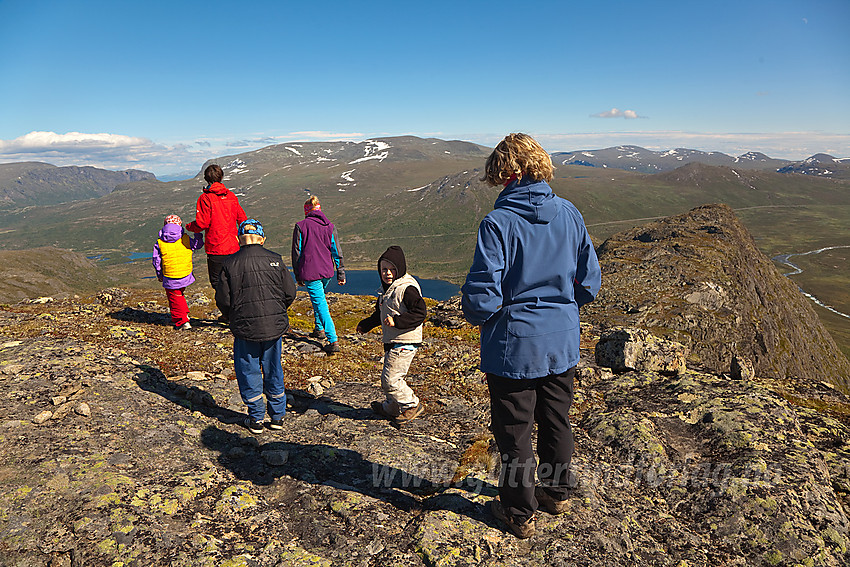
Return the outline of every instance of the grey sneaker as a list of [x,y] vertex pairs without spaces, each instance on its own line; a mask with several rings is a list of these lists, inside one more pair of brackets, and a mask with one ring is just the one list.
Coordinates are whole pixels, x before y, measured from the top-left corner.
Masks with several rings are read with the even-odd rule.
[[538,502],[539,508],[552,515],[561,515],[569,510],[569,500],[557,500],[552,496],[548,492],[544,487],[538,485],[535,488],[535,496]]
[[532,537],[536,532],[536,522],[533,516],[524,522],[520,522],[516,520],[505,511],[498,497],[490,502],[490,508],[491,514],[497,519],[504,523],[510,532],[520,539],[526,539]]
[[246,417],[243,422],[244,427],[246,427],[251,433],[256,434],[262,434],[264,430],[263,424],[250,418],[251,417]]
[[178,327],[179,330],[183,331],[193,329],[189,321],[186,322]]

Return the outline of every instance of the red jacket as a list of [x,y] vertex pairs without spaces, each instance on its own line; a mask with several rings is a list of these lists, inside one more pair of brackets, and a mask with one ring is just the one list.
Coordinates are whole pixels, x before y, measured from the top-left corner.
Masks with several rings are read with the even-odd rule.
[[232,254],[239,250],[237,231],[240,223],[247,220],[247,216],[239,204],[237,197],[220,182],[216,182],[209,186],[204,188],[202,195],[197,200],[195,220],[186,226],[187,230],[193,232],[201,232],[206,231],[205,250],[207,254],[218,255]]

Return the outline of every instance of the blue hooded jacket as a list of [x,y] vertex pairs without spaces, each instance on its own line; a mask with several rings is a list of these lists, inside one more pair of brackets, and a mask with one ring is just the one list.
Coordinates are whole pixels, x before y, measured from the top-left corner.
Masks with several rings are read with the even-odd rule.
[[567,371],[579,362],[579,307],[593,300],[601,287],[601,271],[595,251],[581,215],[572,203],[555,195],[547,182],[521,178],[508,184],[495,201],[495,209],[485,217],[479,228],[473,264],[462,288],[462,309],[468,321],[481,327],[481,371],[511,378],[538,378]]

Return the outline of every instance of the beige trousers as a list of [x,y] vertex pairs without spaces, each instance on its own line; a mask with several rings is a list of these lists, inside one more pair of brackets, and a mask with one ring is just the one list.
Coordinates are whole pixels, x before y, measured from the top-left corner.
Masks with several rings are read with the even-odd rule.
[[385,352],[381,380],[381,385],[386,395],[386,399],[383,403],[383,409],[388,415],[395,416],[408,409],[415,407],[419,404],[419,399],[407,383],[405,378],[417,349],[417,347],[410,345],[402,345],[390,349]]

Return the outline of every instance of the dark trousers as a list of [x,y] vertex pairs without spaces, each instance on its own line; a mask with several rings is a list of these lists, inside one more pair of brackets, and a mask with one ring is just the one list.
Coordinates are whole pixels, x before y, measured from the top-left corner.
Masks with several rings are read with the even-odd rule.
[[[216,255],[208,254],[207,256],[208,274],[211,286],[215,292],[221,274],[224,261],[232,255]],[[224,308],[217,303],[217,307],[225,318],[229,318],[229,311],[226,307]]]
[[[499,481],[499,493],[503,508],[518,520],[523,521],[532,516],[537,509],[538,503],[534,495],[535,469],[541,484],[555,499],[564,499],[575,483],[570,471],[570,464],[574,449],[574,441],[568,415],[573,402],[575,367],[564,373],[536,379],[515,379],[486,374],[491,404],[492,430],[501,455],[501,471]],[[537,452],[540,463],[536,466],[531,441],[534,421],[538,424]]]

